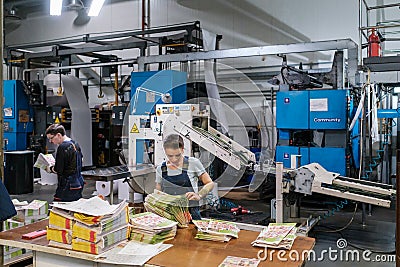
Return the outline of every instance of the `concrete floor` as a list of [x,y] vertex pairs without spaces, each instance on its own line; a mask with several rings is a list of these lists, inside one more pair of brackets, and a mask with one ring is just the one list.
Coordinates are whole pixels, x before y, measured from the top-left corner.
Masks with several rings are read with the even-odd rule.
[[[346,225],[354,214],[354,204],[348,204],[342,211],[338,212],[324,220],[322,220],[309,235],[316,238],[316,244],[314,248],[316,258],[308,261],[305,266],[311,267],[324,266],[324,267],[339,266],[372,266],[376,267],[391,266],[395,266],[394,256],[378,253],[371,253],[365,252],[364,257],[362,251],[355,248],[361,248],[379,252],[394,252],[395,248],[395,210],[377,207],[373,207],[371,215],[367,217],[367,222],[366,227],[362,225],[361,216],[362,212],[360,206],[356,212],[352,224],[340,233],[327,233],[328,230],[341,228]],[[229,199],[227,200],[258,212],[249,215],[233,216],[228,212],[219,214],[224,219],[229,219],[241,222],[250,223],[263,223],[263,219],[270,217],[270,208],[269,201],[265,200],[246,200],[240,199]],[[21,195],[13,195],[12,197],[22,201],[24,200],[31,201],[35,199],[46,200],[51,204],[56,185],[41,185],[35,182],[34,187],[34,193]],[[308,204],[306,207],[302,207],[301,216],[306,217],[310,214],[319,215],[323,215],[328,209],[320,205],[313,206]],[[87,181],[83,194],[85,198],[91,197],[95,188],[95,182],[91,181]],[[393,257],[393,260],[389,262],[377,262],[376,259],[382,259],[386,257]],[[339,249],[337,242],[342,237],[345,241],[341,240]],[[347,243],[347,247],[341,248],[343,243]],[[210,215],[203,212],[203,216]],[[113,201],[116,202],[116,194]],[[356,256],[358,252],[359,261]]]

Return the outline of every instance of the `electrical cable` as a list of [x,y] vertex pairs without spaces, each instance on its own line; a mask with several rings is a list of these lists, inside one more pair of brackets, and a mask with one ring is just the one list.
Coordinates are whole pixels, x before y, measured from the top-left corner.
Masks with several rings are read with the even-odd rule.
[[[358,202],[356,205],[352,216],[348,223],[344,226],[338,229],[334,229],[330,231],[325,231],[329,233],[336,232],[340,232],[346,229],[350,226],[353,221],[358,207]],[[366,90],[366,89],[369,84],[370,77],[370,73],[369,71],[368,76],[367,83],[363,85],[362,89],[360,90]],[[358,177],[359,180],[361,180],[362,161],[362,157],[360,157],[360,167]],[[362,140],[364,132],[361,130],[360,133],[360,140]],[[360,155],[363,155],[363,147],[361,144],[360,149]],[[361,120],[360,124],[360,128],[362,129],[363,125],[363,120]],[[364,113],[364,108],[363,111]]]
[[[368,250],[372,252],[372,253],[383,254],[395,254],[395,250],[391,251],[380,251],[374,250],[367,248],[362,247],[358,245],[352,243],[348,241],[348,237],[347,239],[344,234],[340,231],[339,232],[335,231],[333,232],[317,230],[314,230],[314,232],[320,232],[331,233],[335,233],[339,234],[341,238],[346,239],[347,243],[347,245],[360,250],[364,251]],[[319,225],[315,227],[322,227],[330,229],[333,227],[321,225]]]
[[283,71],[285,68],[288,72],[287,67],[283,66],[281,69],[280,73],[281,71],[281,73],[283,84],[288,84],[290,87],[290,84],[283,72]]
[[340,232],[346,229],[350,226],[354,219],[355,215],[356,212],[358,207],[358,203],[356,203],[354,211],[352,216],[348,223],[344,226],[338,229],[335,229],[327,231],[317,231],[320,232],[331,233]]
[[[320,230],[314,230],[315,232],[330,233],[337,233],[343,238],[345,238],[342,232],[344,230],[348,228],[354,220],[355,215],[358,207],[358,203],[356,203],[354,211],[352,216],[348,223],[344,226],[338,229],[334,229],[331,227],[320,225],[318,226],[323,227],[330,228],[333,230],[328,230],[324,231]],[[396,252],[394,251],[380,251],[372,250],[368,249],[373,253],[386,254],[393,254]],[[354,244],[350,242],[346,239],[348,245],[355,248],[364,251],[368,248],[364,248]],[[370,83],[370,72],[369,70],[368,75],[367,83],[363,85],[362,90],[365,90]],[[361,169],[362,163],[362,157],[360,157],[360,168],[358,177],[359,181],[361,178],[361,173],[362,167]],[[360,149],[360,155],[363,155],[363,147],[361,144]],[[362,140],[363,135],[363,131],[360,131],[360,140]],[[361,130],[363,126],[363,120],[361,120],[360,125]]]

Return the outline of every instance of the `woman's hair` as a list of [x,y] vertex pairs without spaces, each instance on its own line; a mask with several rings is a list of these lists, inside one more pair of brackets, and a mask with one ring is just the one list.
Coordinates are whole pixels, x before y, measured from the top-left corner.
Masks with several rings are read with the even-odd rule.
[[66,134],[65,128],[62,125],[58,124],[53,124],[51,125],[47,128],[45,133],[46,135],[48,134],[55,135],[59,133],[63,136]]
[[176,134],[170,134],[164,139],[163,144],[164,149],[168,148],[173,149],[182,149],[184,148],[184,144],[183,139],[180,135]]

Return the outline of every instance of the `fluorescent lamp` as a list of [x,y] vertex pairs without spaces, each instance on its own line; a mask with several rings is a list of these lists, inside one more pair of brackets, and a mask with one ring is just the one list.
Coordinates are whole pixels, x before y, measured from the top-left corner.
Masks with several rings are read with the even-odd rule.
[[62,0],[50,0],[50,15],[55,16],[59,16],[61,15],[62,7]]
[[88,16],[98,16],[99,13],[105,1],[106,0],[92,0],[92,1],[88,14]]

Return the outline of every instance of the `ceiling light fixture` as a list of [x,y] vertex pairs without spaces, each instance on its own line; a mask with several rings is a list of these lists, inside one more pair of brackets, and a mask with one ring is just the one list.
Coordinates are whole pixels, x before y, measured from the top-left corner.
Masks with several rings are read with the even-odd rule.
[[88,14],[88,16],[98,16],[101,9],[105,1],[106,0],[92,0],[92,1]]
[[50,15],[55,16],[59,16],[61,15],[62,7],[62,0],[50,0]]

